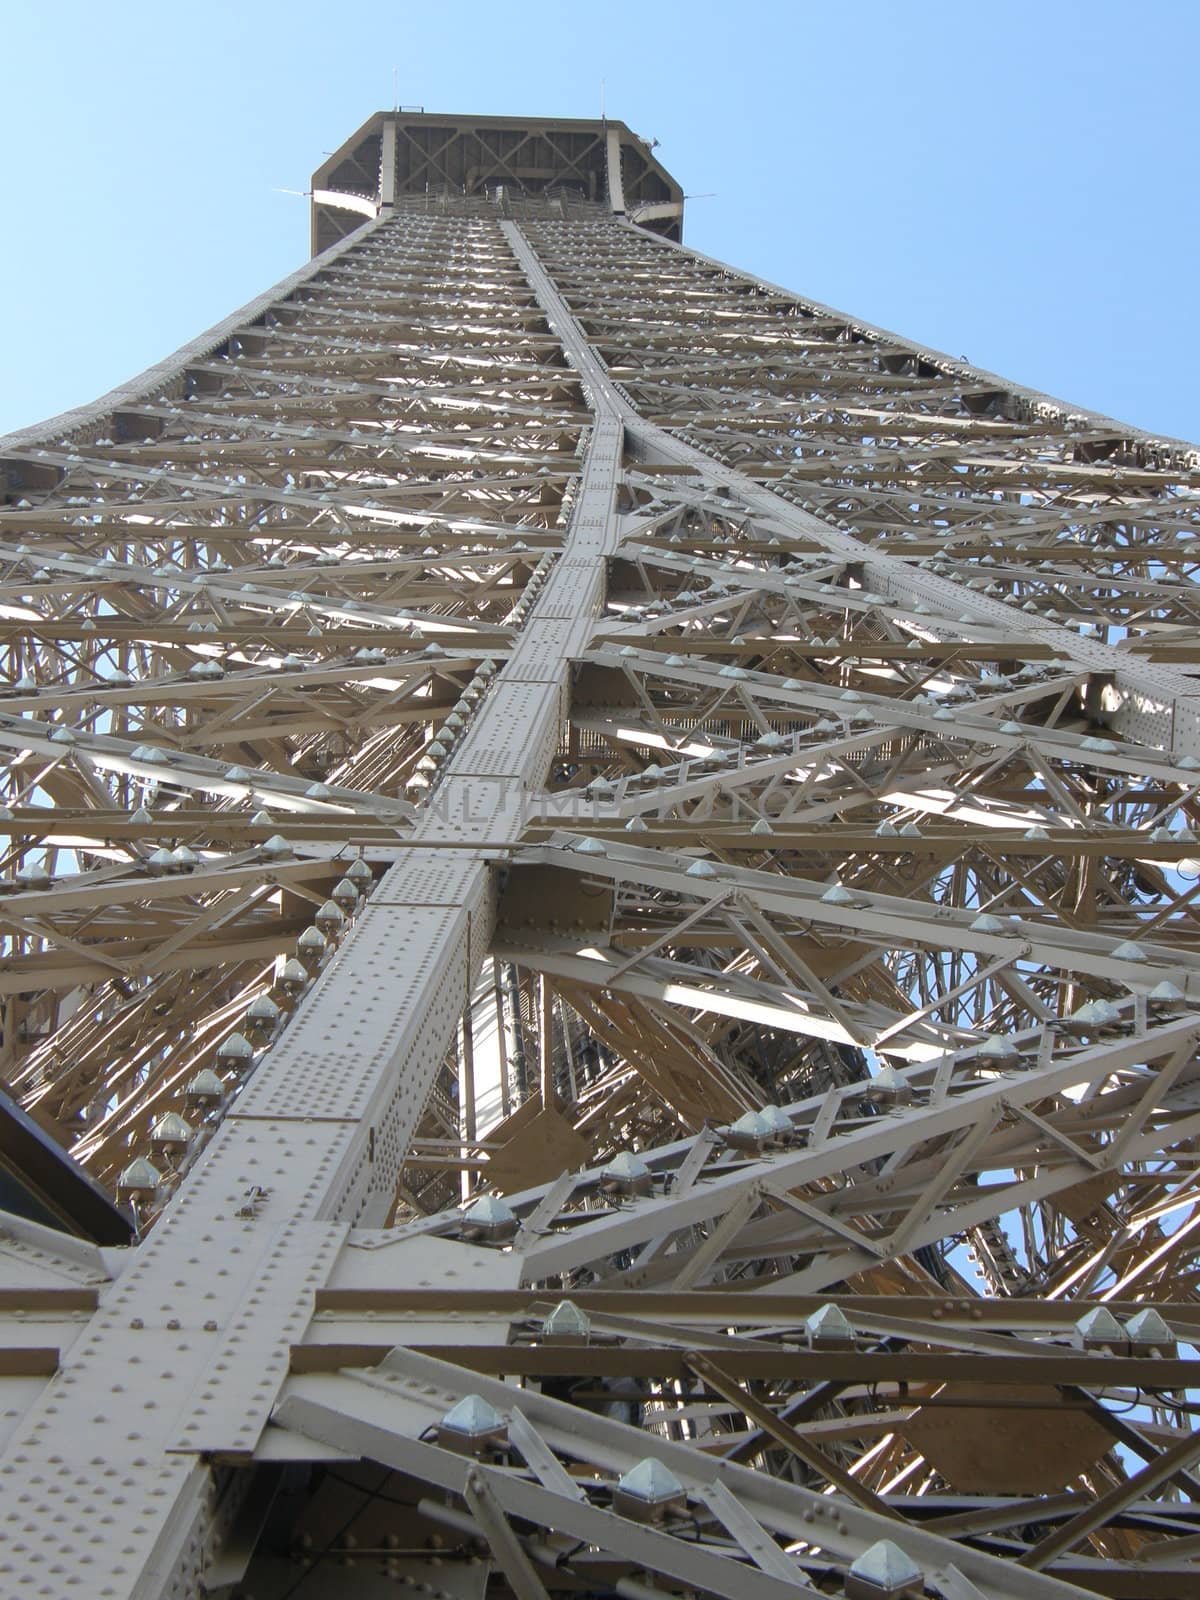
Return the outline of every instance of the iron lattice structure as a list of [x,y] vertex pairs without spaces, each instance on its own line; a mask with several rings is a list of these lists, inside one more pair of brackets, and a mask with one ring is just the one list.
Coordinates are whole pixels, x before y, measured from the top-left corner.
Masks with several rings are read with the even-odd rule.
[[[1200,480],[1195,451],[1019,388],[681,247],[682,191],[623,124],[486,121],[396,113],[375,118],[315,177],[313,262],[157,369],[92,406],[0,442],[0,725],[7,838],[0,901],[7,1168],[35,1198],[0,1237],[2,1593],[37,1597],[356,1596],[692,1596],[1191,1597],[1200,1590],[1194,1396],[1200,992],[1196,921]],[[41,1168],[20,1161],[15,1128],[40,1141]]]

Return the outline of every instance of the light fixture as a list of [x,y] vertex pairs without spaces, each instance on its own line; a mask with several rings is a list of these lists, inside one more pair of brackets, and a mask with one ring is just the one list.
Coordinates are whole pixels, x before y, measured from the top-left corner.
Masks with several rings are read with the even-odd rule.
[[165,1151],[177,1151],[186,1148],[194,1136],[194,1131],[184,1118],[175,1112],[167,1112],[154,1124],[150,1135],[152,1144],[158,1149]]
[[767,1139],[770,1144],[779,1146],[791,1144],[796,1136],[796,1129],[792,1121],[778,1105],[768,1104],[760,1109],[758,1116],[767,1128]]
[[143,1157],[137,1157],[119,1174],[117,1186],[119,1191],[123,1191],[131,1195],[152,1193],[157,1190],[162,1180],[162,1176],[149,1160]]
[[1092,1308],[1075,1321],[1072,1341],[1076,1346],[1085,1350],[1107,1350],[1114,1353],[1126,1354],[1127,1344],[1126,1333],[1113,1313],[1104,1305]]
[[591,1330],[590,1318],[570,1299],[562,1299],[543,1320],[541,1332],[543,1339],[559,1344],[570,1345],[584,1345],[588,1343]]
[[909,1596],[918,1596],[924,1593],[924,1573],[900,1547],[890,1540],[884,1539],[876,1542],[855,1559],[848,1570],[845,1585],[846,1600],[903,1600]]
[[628,1196],[648,1196],[653,1190],[653,1178],[649,1168],[641,1158],[631,1152],[623,1151],[614,1156],[601,1171],[600,1186],[603,1192]]
[[884,1063],[866,1087],[867,1098],[878,1103],[896,1105],[905,1105],[912,1102],[914,1095],[912,1087],[898,1069],[889,1063]]
[[1174,1357],[1177,1351],[1177,1342],[1174,1335],[1159,1312],[1152,1306],[1146,1306],[1124,1321],[1124,1331],[1129,1343],[1130,1353],[1136,1356],[1155,1355]]
[[441,1418],[436,1428],[437,1444],[458,1454],[479,1457],[499,1454],[508,1446],[508,1431],[502,1415],[487,1401],[475,1393],[466,1396]]
[[813,1349],[834,1348],[843,1348],[854,1345],[856,1338],[856,1330],[839,1307],[832,1303],[826,1303],[805,1320],[805,1332],[808,1345]]
[[248,1034],[253,1038],[264,1038],[272,1031],[280,1016],[280,1008],[268,994],[261,994],[251,1001],[245,1013],[244,1025]]
[[647,1457],[626,1472],[619,1480],[614,1493],[614,1509],[620,1514],[642,1523],[660,1523],[672,1512],[681,1512],[686,1509],[686,1492],[683,1485],[673,1472],[655,1457]]
[[192,1077],[186,1084],[183,1092],[185,1100],[202,1108],[219,1103],[224,1096],[225,1088],[222,1079],[210,1068],[203,1068]]
[[506,1242],[514,1237],[519,1227],[518,1219],[508,1204],[497,1196],[484,1195],[475,1200],[463,1215],[461,1227],[461,1237],[465,1240],[494,1244]]
[[254,1049],[249,1039],[235,1031],[218,1045],[215,1052],[215,1058],[219,1066],[232,1070],[243,1070],[253,1061]]
[[720,1131],[725,1144],[731,1148],[759,1154],[771,1135],[771,1127],[757,1111],[749,1110]]

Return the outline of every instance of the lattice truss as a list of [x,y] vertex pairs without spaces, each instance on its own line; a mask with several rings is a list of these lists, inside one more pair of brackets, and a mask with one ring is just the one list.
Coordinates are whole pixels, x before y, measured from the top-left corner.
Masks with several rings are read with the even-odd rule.
[[[404,198],[207,338],[97,406],[0,442],[0,746],[4,748],[3,1077],[10,1093],[137,1217],[141,1243],[114,1254],[14,1220],[2,1250],[10,1591],[30,1595],[354,1594],[545,1595],[1192,1596],[1199,1590],[1194,1370],[1200,1010],[1197,659],[1200,474],[1192,449],[1062,406],[707,260],[566,193],[539,199]],[[98,1494],[122,1488],[110,1550],[93,1551]]]

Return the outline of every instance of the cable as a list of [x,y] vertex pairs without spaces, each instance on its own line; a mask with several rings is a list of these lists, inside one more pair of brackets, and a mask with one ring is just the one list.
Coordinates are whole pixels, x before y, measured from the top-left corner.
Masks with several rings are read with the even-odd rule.
[[1138,1391],[1140,1395],[1144,1394],[1150,1397],[1147,1403],[1188,1415],[1200,1415],[1200,1405],[1166,1398],[1168,1391],[1152,1389]]
[[356,1484],[353,1480],[334,1471],[327,1466],[324,1473],[331,1480],[365,1495],[369,1495],[383,1502],[408,1509],[412,1509],[419,1503],[417,1499],[407,1500],[398,1496],[385,1494],[381,1490],[371,1491],[364,1489],[362,1485]]
[[[375,1490],[359,1488],[365,1499],[336,1532],[326,1546],[310,1560],[308,1565],[291,1586],[280,1596],[278,1600],[291,1600],[324,1559],[333,1553],[334,1548],[368,1507],[377,1499],[381,1497],[382,1485],[391,1475],[391,1470],[385,1468],[383,1480]],[[351,1487],[360,1487],[351,1483]],[[339,1479],[342,1483],[348,1480]]]

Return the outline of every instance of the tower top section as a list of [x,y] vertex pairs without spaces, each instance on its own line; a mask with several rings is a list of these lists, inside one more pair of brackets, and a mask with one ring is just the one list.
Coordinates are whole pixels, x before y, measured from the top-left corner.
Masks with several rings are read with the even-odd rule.
[[622,121],[495,117],[433,114],[403,108],[374,115],[314,172],[312,180],[312,253],[322,252],[352,230],[363,216],[372,217],[408,197],[447,195],[540,195],[601,204],[611,212],[672,239],[682,238],[683,189],[652,154],[655,142],[638,136]]

